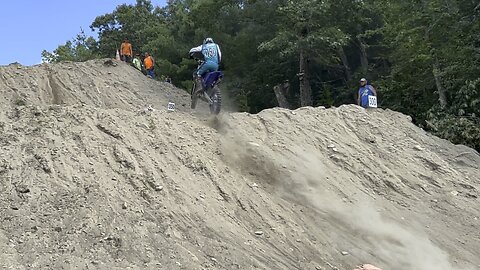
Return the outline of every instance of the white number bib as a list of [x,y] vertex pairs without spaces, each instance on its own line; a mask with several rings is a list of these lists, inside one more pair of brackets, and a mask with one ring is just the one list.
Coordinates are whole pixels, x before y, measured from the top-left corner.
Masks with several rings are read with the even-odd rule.
[[167,108],[167,110],[171,112],[175,111],[175,103],[169,102]]
[[377,97],[375,96],[368,96],[368,107],[371,108],[377,108]]

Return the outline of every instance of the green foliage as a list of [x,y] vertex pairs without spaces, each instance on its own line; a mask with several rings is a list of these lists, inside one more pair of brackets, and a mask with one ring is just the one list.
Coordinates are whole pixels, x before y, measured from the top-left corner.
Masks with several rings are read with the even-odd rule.
[[45,50],[42,51],[42,62],[53,63],[64,61],[73,61],[80,62],[98,58],[96,51],[98,44],[96,40],[92,37],[87,37],[82,29],[80,34],[77,35],[77,37],[70,41],[68,41],[63,45],[61,45],[51,53]]
[[451,141],[456,144],[462,144],[467,145],[480,151],[480,118],[476,117],[472,117],[462,116],[457,117],[453,115],[448,114],[446,115],[442,115],[437,118],[430,119],[433,126],[433,133],[438,136]]
[[480,79],[473,81],[467,81],[465,84],[455,96],[452,101],[452,103],[447,112],[438,112],[438,110],[432,110],[430,117],[431,128],[436,135],[449,140],[455,143],[468,145],[480,151]]

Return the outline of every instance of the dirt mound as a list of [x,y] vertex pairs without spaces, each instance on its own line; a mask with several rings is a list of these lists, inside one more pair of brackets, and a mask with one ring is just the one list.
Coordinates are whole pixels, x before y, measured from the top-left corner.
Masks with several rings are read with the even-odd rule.
[[[344,106],[332,109],[305,108],[294,111],[279,109],[268,110],[256,115],[241,113],[223,114],[218,119],[199,115],[180,105],[176,112],[167,112],[166,105],[170,100],[177,104],[188,103],[188,96],[181,90],[148,79],[126,65],[106,66],[99,61],[30,67],[9,66],[0,69],[2,98],[0,122],[0,268],[20,269],[351,269],[368,262],[384,269],[413,269],[424,270],[477,269],[480,264],[479,218],[480,156],[474,150],[436,138],[415,127],[407,116],[387,110],[366,111],[356,106]],[[148,105],[153,105],[156,110],[143,110]]]
[[[0,105],[3,110],[7,106],[14,107],[20,105],[45,106],[50,105],[60,105],[65,106],[77,104],[91,105],[100,108],[114,108],[129,109],[142,108],[146,105],[159,104],[159,101],[176,100],[185,106],[189,101],[189,97],[186,92],[180,91],[169,84],[156,82],[152,80],[145,80],[145,76],[141,72],[122,62],[108,59],[101,59],[80,63],[70,62],[55,64],[43,64],[31,67],[27,67],[15,64],[0,68],[0,88],[1,94]],[[166,103],[161,105],[167,107]]]

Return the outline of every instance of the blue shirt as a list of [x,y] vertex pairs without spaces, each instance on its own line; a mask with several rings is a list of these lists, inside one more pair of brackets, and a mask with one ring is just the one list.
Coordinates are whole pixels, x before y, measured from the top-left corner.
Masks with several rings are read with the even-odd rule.
[[370,85],[366,85],[362,87],[361,86],[358,92],[360,99],[360,106],[367,108],[369,104],[368,96],[374,96],[374,94],[372,90],[372,86]]
[[204,57],[204,61],[207,63],[213,63],[217,64],[221,61],[220,60],[218,45],[214,43],[207,43],[202,46],[202,53]]

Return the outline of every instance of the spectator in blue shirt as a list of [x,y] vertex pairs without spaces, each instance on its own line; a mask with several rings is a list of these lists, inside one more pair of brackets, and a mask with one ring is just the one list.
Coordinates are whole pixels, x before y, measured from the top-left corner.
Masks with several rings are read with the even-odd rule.
[[360,87],[358,93],[358,97],[357,104],[362,107],[367,108],[369,107],[369,103],[368,96],[377,96],[376,90],[375,90],[373,86],[369,85],[366,79],[363,77],[360,81]]

